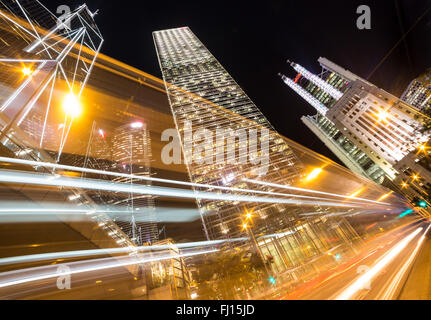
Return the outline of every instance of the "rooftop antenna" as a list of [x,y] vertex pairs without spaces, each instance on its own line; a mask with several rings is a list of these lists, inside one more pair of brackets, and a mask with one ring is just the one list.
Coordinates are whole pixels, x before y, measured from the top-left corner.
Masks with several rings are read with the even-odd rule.
[[93,17],[95,16],[99,13],[99,9],[98,9],[93,13],[91,13],[92,18]]

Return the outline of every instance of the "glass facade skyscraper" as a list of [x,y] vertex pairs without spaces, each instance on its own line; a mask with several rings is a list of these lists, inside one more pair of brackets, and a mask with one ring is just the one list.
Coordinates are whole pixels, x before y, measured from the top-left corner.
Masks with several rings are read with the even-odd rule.
[[[220,128],[235,131],[243,129],[249,131],[265,128],[270,130],[270,150],[276,150],[270,154],[270,168],[264,179],[271,182],[289,185],[293,184],[302,175],[302,166],[292,151],[278,134],[274,133],[271,125],[256,106],[215,58],[188,28],[181,28],[155,32],[154,38],[173,113],[179,133],[184,133],[188,121],[192,126],[194,130],[206,129],[215,131]],[[271,216],[277,216],[278,209],[271,205],[267,205],[254,208],[245,208],[227,203],[211,201],[199,201],[205,231],[209,239],[217,239],[229,237],[238,238],[243,234],[241,227],[241,217],[246,209],[250,210],[254,209],[264,221]],[[198,165],[191,161],[188,165],[191,181],[197,183],[246,189],[250,187],[244,180],[258,178],[260,174],[258,166],[246,165],[239,166],[232,164],[211,166],[206,164]],[[183,145],[192,141],[182,141]],[[226,154],[225,148],[219,152]]]
[[[154,32],[153,35],[174,118],[184,151],[191,182],[217,187],[236,188],[226,193],[238,194],[238,189],[265,192],[286,193],[282,186],[296,186],[303,180],[305,171],[304,166],[283,138],[274,129],[262,113],[222,66],[190,30],[188,27]],[[244,204],[240,202],[204,200],[197,199],[206,236],[210,240],[226,239],[253,238],[244,227],[246,212],[253,214],[252,232],[256,235],[256,242],[263,257],[274,257],[277,272],[281,272],[315,259],[334,246],[345,244],[346,237],[357,238],[356,233],[344,218],[318,218],[319,213],[337,212],[337,209],[323,208],[316,202],[305,203],[299,200],[293,205],[271,203],[265,204],[260,203]],[[223,129],[229,132],[245,131],[250,132],[268,129],[269,135],[266,139],[263,134],[254,138],[260,142],[265,139],[269,140],[269,166],[267,172],[262,172],[259,167],[251,162],[239,164],[221,163],[211,164],[205,163],[199,164],[190,157],[189,145],[195,143],[193,136],[185,134],[190,126],[194,131]],[[226,148],[219,145],[218,140],[211,146],[218,151],[213,154],[214,158],[227,153]],[[310,219],[304,210],[315,211],[317,215]],[[196,187],[195,191],[213,191],[211,187],[207,188]],[[241,141],[235,140],[236,147],[241,150]],[[330,243],[330,239],[337,239],[337,244]],[[301,191],[292,197],[301,196]]]

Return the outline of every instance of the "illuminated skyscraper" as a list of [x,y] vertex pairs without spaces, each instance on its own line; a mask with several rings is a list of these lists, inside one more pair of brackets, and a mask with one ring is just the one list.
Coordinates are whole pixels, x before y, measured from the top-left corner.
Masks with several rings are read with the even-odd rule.
[[[124,173],[139,176],[149,177],[151,174],[151,143],[149,134],[146,124],[140,121],[136,121],[128,124],[115,129],[112,138],[112,154],[113,160],[117,165],[118,170]],[[158,240],[158,230],[155,215],[154,197],[147,195],[139,195],[131,194],[125,198],[118,197],[114,205],[127,207],[130,212],[129,218],[125,221],[124,217],[116,221],[122,229],[137,245],[141,245],[145,243],[152,243]],[[117,182],[135,184],[142,184],[142,181],[128,178],[122,178],[115,180]]]
[[428,108],[431,108],[431,69],[425,73],[412,81],[409,86],[403,94],[401,99],[407,103],[421,110]]
[[[242,129],[247,131],[265,128],[273,130],[271,125],[250,99],[214,57],[188,28],[179,28],[170,30],[155,32],[154,38],[164,78],[166,82],[173,113],[180,133],[185,133],[187,120],[192,126],[194,131],[202,130],[231,129],[235,131]],[[245,189],[251,187],[244,179],[261,178],[265,180],[288,185],[293,184],[301,175],[302,166],[292,151],[278,134],[271,132],[269,136],[271,153],[271,167],[263,178],[258,166],[247,164],[241,165],[212,165],[205,164],[199,165],[194,161],[188,161],[188,168],[192,182],[223,186],[237,187]],[[244,207],[213,201],[199,201],[204,226],[208,238],[217,239],[229,237],[238,238],[243,234],[241,219],[245,212]],[[269,205],[259,208],[255,211],[263,221],[271,216],[276,216],[277,210],[274,206]],[[224,156],[226,149],[216,150]],[[181,141],[186,145],[192,141]]]
[[[174,118],[184,151],[191,182],[225,188],[225,193],[235,195],[242,194],[238,189],[282,193],[286,191],[283,186],[296,186],[304,176],[304,167],[287,143],[275,130],[257,107],[216,59],[187,27],[155,32],[153,35]],[[275,258],[278,271],[283,271],[311,260],[332,246],[326,239],[336,238],[341,243],[343,238],[335,235],[337,231],[350,236],[355,233],[342,217],[335,223],[333,219],[307,219],[304,213],[302,200],[294,201],[291,205],[272,203],[242,203],[238,201],[221,201],[197,199],[206,236],[210,240],[224,239],[253,238],[249,233],[268,235],[278,233],[277,236],[258,237],[256,241],[262,256]],[[251,160],[258,154],[262,155],[264,149],[254,153],[251,146],[253,140],[269,143],[268,170],[264,170],[252,161],[235,163],[211,161],[218,158],[227,159],[230,144],[236,146],[238,158],[250,156]],[[205,151],[205,162],[194,154],[190,155],[192,147],[202,147],[201,134],[209,131],[216,132],[223,130],[228,133],[228,139],[233,138],[226,148],[225,140],[213,139],[207,140],[204,145],[214,152],[210,155]],[[259,135],[248,141],[236,139],[235,133],[244,132],[251,136],[260,131]],[[316,201],[307,204],[318,213],[329,209],[322,209]],[[195,191],[211,191],[211,189],[195,187]],[[193,127],[193,135],[187,132]],[[265,138],[265,128],[268,134]]]
[[315,75],[293,62],[292,66],[298,73],[296,79],[292,80],[285,76],[282,77],[285,83],[315,108],[319,112],[315,117],[303,117],[304,123],[352,170],[376,181],[382,183],[385,176],[394,181],[398,171],[393,167],[396,163],[427,140],[427,136],[419,132],[422,126],[420,114],[418,110],[394,96],[324,58],[318,59],[323,69],[322,76]]

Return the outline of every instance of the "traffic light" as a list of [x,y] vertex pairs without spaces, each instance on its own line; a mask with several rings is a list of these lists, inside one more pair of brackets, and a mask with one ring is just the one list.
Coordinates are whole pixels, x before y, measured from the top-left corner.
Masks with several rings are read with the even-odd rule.
[[427,202],[423,199],[418,198],[414,198],[413,202],[416,207],[425,208],[427,208],[429,206]]
[[276,285],[276,279],[274,277],[270,277],[269,280],[269,281],[272,285]]
[[428,206],[427,202],[423,201],[420,201],[419,204],[420,207],[425,208]]

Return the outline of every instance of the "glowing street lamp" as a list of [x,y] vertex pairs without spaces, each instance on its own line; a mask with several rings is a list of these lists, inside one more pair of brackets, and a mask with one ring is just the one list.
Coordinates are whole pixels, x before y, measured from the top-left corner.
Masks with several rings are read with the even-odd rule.
[[389,116],[388,112],[384,111],[380,111],[377,115],[378,121],[381,122],[385,121]]
[[424,153],[426,152],[428,148],[426,144],[424,144],[418,147],[418,153]]
[[416,181],[420,179],[420,177],[416,174],[412,176],[413,181]]
[[23,67],[22,71],[23,75],[27,77],[31,75],[33,72],[31,68],[29,67]]
[[247,220],[251,220],[253,217],[253,212],[246,211],[246,212],[245,216]]
[[401,184],[401,185],[403,189],[408,188],[408,183],[404,182]]
[[70,117],[75,118],[81,115],[82,111],[82,107],[79,101],[76,96],[72,93],[69,93],[65,98],[63,102],[63,108],[67,115],[72,116]]

